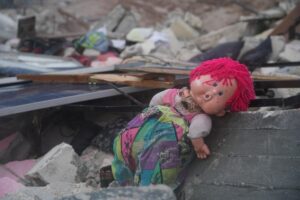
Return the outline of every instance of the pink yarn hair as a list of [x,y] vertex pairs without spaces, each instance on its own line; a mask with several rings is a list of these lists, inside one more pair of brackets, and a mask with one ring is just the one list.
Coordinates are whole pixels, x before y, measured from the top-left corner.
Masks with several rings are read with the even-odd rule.
[[211,75],[212,79],[218,81],[222,81],[222,84],[227,85],[232,85],[231,80],[234,79],[237,81],[237,88],[235,92],[231,98],[227,101],[226,105],[230,107],[230,111],[235,112],[241,111],[245,111],[249,108],[250,100],[255,99],[255,94],[254,90],[253,81],[249,72],[246,66],[230,58],[217,58],[219,59],[214,59],[206,61],[202,63],[197,67],[191,71],[190,76],[190,84],[194,80],[198,78],[202,75]]

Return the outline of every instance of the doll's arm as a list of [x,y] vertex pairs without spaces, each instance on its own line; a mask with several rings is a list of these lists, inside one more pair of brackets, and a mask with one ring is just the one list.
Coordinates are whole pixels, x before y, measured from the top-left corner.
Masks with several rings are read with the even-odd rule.
[[150,106],[159,105],[163,105],[163,98],[165,94],[166,94],[168,90],[164,90],[154,95],[151,100],[149,104]]
[[191,139],[193,146],[198,158],[203,159],[205,159],[210,153],[210,151],[208,147],[205,143],[203,138],[209,134],[211,129],[211,119],[208,115],[204,114],[197,114],[192,120],[189,129],[188,137]]

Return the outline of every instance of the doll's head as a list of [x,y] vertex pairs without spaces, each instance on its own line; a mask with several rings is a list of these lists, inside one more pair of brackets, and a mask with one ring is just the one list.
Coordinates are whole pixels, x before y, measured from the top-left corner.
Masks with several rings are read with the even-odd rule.
[[208,114],[220,116],[224,115],[227,110],[232,112],[243,111],[247,110],[251,99],[255,99],[255,95],[252,78],[246,66],[240,63],[229,58],[219,58],[217,59],[209,60],[204,62],[193,70],[191,71],[190,75],[190,79],[191,95],[194,100],[201,108],[204,112]]

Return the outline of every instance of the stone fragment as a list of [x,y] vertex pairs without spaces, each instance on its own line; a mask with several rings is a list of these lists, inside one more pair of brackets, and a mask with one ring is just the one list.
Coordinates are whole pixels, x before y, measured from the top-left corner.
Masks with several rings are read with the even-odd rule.
[[30,180],[38,184],[46,184],[54,182],[63,182],[76,183],[77,171],[81,164],[79,157],[74,151],[72,147],[65,143],[61,143],[53,148],[37,162],[35,166],[27,173],[25,177]]
[[84,184],[86,183],[81,183],[75,184],[63,182],[53,182],[46,186],[42,187],[28,187],[22,188],[15,193],[8,195],[2,199],[5,200],[35,200],[39,199],[44,200],[55,200],[59,199],[64,196],[75,195],[79,193],[88,192],[92,192],[94,188],[88,187]]
[[241,58],[244,54],[245,53],[252,49],[253,49],[259,45],[259,44],[264,40],[253,37],[245,37],[243,38],[244,44],[239,54],[239,58]]
[[133,42],[143,42],[148,38],[150,37],[153,32],[153,29],[151,28],[136,28],[132,29],[126,36],[126,39]]
[[81,193],[76,195],[59,198],[59,200],[74,200],[72,199],[81,200],[92,200],[97,199],[110,200],[119,199],[142,200],[140,199],[147,200],[176,200],[176,198],[172,190],[172,189],[167,186],[163,185],[152,185],[154,186],[140,187],[112,187],[94,192],[88,193]]
[[213,31],[205,35],[199,37],[194,40],[197,46],[200,50],[206,50],[216,46],[218,43],[222,43],[239,40],[239,39],[245,35],[247,26],[247,23],[241,23],[243,22],[232,25],[231,25],[215,31]]
[[136,19],[132,13],[128,12],[127,13],[118,26],[115,31],[116,32],[124,35],[128,34],[131,30],[137,27],[138,23]]
[[183,46],[183,43],[178,40],[176,36],[172,30],[168,28],[169,29],[165,29],[161,32],[165,34],[168,40],[168,43],[170,48],[168,50],[172,52],[172,53],[176,55],[180,50]]
[[279,54],[280,59],[285,60],[283,61],[293,62],[300,61],[300,40],[294,40],[289,43],[285,45],[284,51]]
[[83,53],[84,56],[92,57],[96,57],[101,53],[97,50],[93,49],[85,49]]
[[189,12],[185,13],[184,17],[184,21],[190,25],[191,26],[199,30],[200,28],[201,30],[202,26],[203,23],[201,19],[193,14]]
[[124,16],[126,15],[126,11],[124,7],[123,6],[119,4],[102,20],[95,25],[93,29],[94,30],[99,29],[97,28],[101,27],[105,26],[106,27],[108,31],[113,32],[113,30],[115,30]]
[[271,58],[269,58],[273,61],[277,61],[280,53],[284,50],[285,44],[286,44],[284,36],[271,36],[272,47],[272,51]]
[[171,25],[170,28],[174,33],[178,39],[179,40],[188,41],[193,39],[200,35],[199,34],[196,30],[189,25],[183,20],[179,18],[175,20],[174,20]]

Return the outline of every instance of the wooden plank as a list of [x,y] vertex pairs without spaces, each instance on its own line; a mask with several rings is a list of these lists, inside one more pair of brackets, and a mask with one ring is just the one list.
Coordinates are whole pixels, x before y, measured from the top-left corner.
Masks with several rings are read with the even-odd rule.
[[139,67],[141,66],[135,67],[137,66],[129,67],[119,67],[117,66],[116,68],[117,70],[130,72],[133,71],[137,71],[151,73],[165,74],[180,75],[189,75],[191,69],[188,68],[184,69],[168,67]]
[[21,75],[17,75],[17,79],[28,80],[30,80],[34,82],[49,83],[86,83],[90,82],[89,79],[91,75],[89,74],[81,74],[77,75],[71,74],[41,74],[37,75],[33,74],[19,74]]
[[283,75],[269,75],[257,74],[253,74],[252,76],[253,80],[273,80],[277,81],[282,80],[299,80],[300,78],[295,76]]
[[134,87],[151,88],[171,88],[175,86],[174,82],[161,81],[157,80],[142,80],[144,81],[136,82],[124,82],[124,84],[129,85]]
[[143,80],[143,78],[127,74],[95,74],[90,77],[91,80],[98,80],[112,82],[118,82],[120,83],[128,81],[139,81]]
[[287,33],[290,27],[295,24],[295,23],[297,19],[300,15],[300,3],[298,3],[295,7],[282,21],[278,26],[274,28],[274,30],[269,34],[272,35],[281,35]]
[[152,88],[170,88],[174,86],[175,85],[174,81],[170,81],[154,80],[146,79],[146,80],[138,78],[139,77],[133,77],[122,75],[116,76],[104,75],[100,74],[102,75],[94,75],[90,77],[90,80],[93,82],[110,82],[114,83],[127,85],[135,87]]

